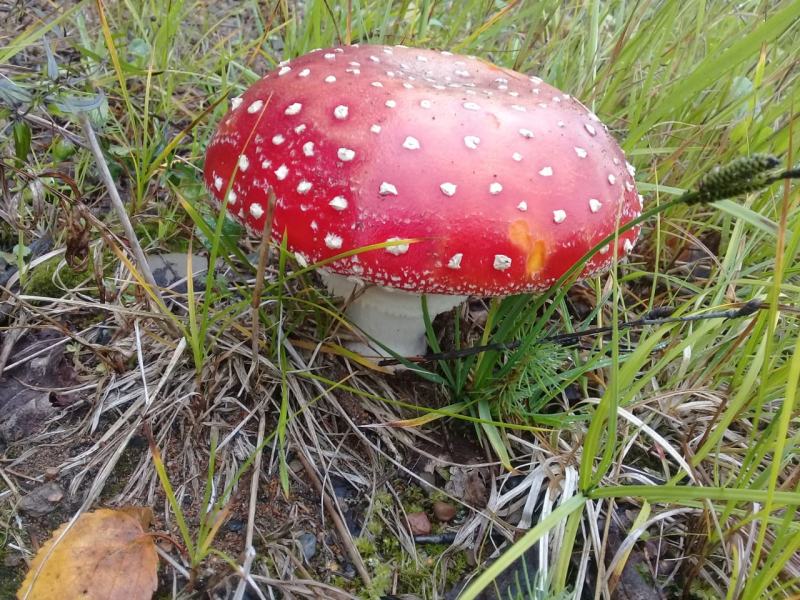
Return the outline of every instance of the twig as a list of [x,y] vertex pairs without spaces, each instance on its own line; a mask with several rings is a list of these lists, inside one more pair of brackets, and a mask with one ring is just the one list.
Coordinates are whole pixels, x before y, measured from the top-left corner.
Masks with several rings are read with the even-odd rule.
[[[87,113],[81,112],[80,119],[91,150],[99,169],[113,205],[121,222],[127,239],[130,244],[142,277],[149,287],[152,294],[157,298],[160,308],[165,307],[165,303],[155,280],[140,243],[131,223],[124,205],[108,168]],[[171,335],[179,336],[180,332],[169,319],[163,321],[163,326]]]
[[452,544],[457,538],[457,532],[446,532],[432,535],[418,535],[412,537],[415,544]]
[[297,448],[296,453],[315,488],[321,497],[324,506],[335,526],[352,562],[353,562],[366,587],[371,584],[371,578],[368,573],[365,565],[353,541],[350,533],[340,517],[337,510],[328,494],[326,492],[316,472],[301,449]]

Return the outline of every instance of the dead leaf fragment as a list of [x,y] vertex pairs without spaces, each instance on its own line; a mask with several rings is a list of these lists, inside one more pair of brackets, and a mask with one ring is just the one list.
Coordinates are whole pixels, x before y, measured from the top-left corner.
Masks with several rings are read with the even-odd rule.
[[450,479],[445,486],[444,490],[454,497],[462,501],[466,504],[478,508],[485,508],[488,502],[488,492],[486,484],[478,468],[450,467]]
[[[64,334],[54,329],[47,328],[28,332],[13,346],[13,361],[19,365],[0,374],[0,441],[12,442],[24,439],[45,425],[58,411],[53,402],[52,392],[58,393],[76,384],[76,374],[65,354]],[[60,403],[66,399],[61,397]]]
[[82,514],[67,531],[68,524],[64,524],[54,532],[53,537],[42,546],[32,562],[30,570],[17,594],[17,599],[38,600],[62,599],[101,600],[150,600],[157,587],[157,555],[153,539],[145,533],[136,519],[121,511],[101,509],[94,512]]

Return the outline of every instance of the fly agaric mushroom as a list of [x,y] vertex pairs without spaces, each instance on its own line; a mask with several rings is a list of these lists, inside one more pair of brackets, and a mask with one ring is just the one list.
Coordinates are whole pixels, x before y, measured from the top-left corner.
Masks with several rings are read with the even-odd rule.
[[[274,242],[285,236],[300,265],[316,263],[359,248],[387,242],[399,242],[331,262],[319,271],[334,294],[346,297],[363,284],[372,284],[347,309],[348,320],[402,356],[423,354],[426,346],[420,295],[425,293],[430,317],[454,307],[468,296],[495,296],[544,291],[603,238],[640,214],[642,206],[633,181],[634,169],[600,120],[577,100],[541,80],[467,56],[396,46],[356,46],[315,51],[280,65],[235,99],[209,145],[204,167],[205,183],[218,206],[227,194],[227,210],[255,234],[266,226],[268,190],[273,187],[276,198],[272,228]],[[587,262],[580,278],[593,277],[611,267],[615,249],[605,246]],[[635,228],[618,236],[618,255],[629,254],[640,230]],[[353,345],[355,350],[373,354],[365,345]]]

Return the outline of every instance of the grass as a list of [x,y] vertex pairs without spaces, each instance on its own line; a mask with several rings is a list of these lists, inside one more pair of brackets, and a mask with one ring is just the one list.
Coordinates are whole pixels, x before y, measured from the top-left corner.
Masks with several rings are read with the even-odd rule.
[[[467,569],[453,554],[474,543],[482,556],[492,555],[499,537],[514,540],[510,507],[522,499],[527,532],[501,559],[479,572],[465,599],[493,580],[536,541],[546,544],[538,565],[545,597],[608,597],[635,541],[655,540],[659,558],[651,574],[670,597],[780,598],[800,595],[797,391],[800,375],[797,319],[800,194],[787,183],[708,205],[672,202],[718,165],[761,152],[780,156],[784,165],[796,162],[800,4],[791,0],[662,2],[409,2],[162,2],[83,1],[44,6],[44,14],[12,7],[0,48],[0,152],[4,181],[0,245],[3,261],[20,268],[13,285],[0,291],[16,311],[5,313],[4,330],[92,318],[78,331],[75,360],[96,401],[72,408],[39,437],[7,447],[0,469],[40,476],[25,460],[37,443],[68,445],[85,438],[89,447],[56,462],[71,492],[90,490],[83,508],[90,508],[133,435],[147,422],[162,457],[144,459],[113,503],[152,504],[190,559],[173,550],[166,589],[197,583],[203,566],[225,578],[226,566],[209,567],[211,554],[244,565],[242,540],[226,542],[219,530],[233,497],[246,496],[248,468],[258,455],[264,464],[251,483],[251,499],[270,484],[273,502],[297,502],[304,477],[291,469],[291,454],[301,452],[322,473],[340,473],[368,499],[381,494],[382,533],[399,539],[399,547],[364,538],[358,546],[379,550],[369,561],[324,546],[321,560],[304,566],[279,530],[299,509],[266,519],[250,502],[246,537],[257,551],[244,582],[286,590],[289,579],[303,580],[303,593],[335,583],[343,593],[379,595],[393,590],[379,559],[408,571],[419,552],[399,524],[404,497],[381,475],[389,470],[414,479],[407,466],[413,448],[451,432],[481,440],[490,456],[489,505],[470,509],[452,553],[440,555],[423,586],[399,590],[440,598],[450,568]],[[203,152],[227,102],[283,59],[342,43],[408,44],[471,54],[539,77],[580,99],[607,123],[637,169],[637,185],[652,213],[633,256],[607,276],[539,298],[521,297],[486,302],[485,323],[463,311],[455,323],[455,346],[523,341],[520,346],[418,367],[423,394],[405,379],[378,372],[338,345],[335,333],[347,330],[338,308],[282,246],[273,247],[268,262],[258,243],[209,210],[200,178]],[[183,295],[155,289],[120,237],[128,221],[147,253],[203,249],[218,268]],[[682,322],[629,330],[617,325],[663,305],[689,316],[756,300],[764,307],[749,319]],[[49,236],[49,249],[74,268],[81,252],[91,253],[91,271],[55,286],[30,286],[57,268],[29,249]],[[614,324],[613,331],[568,348],[537,347],[538,337]],[[609,526],[625,509],[641,516],[626,529],[626,545],[610,547]],[[103,179],[79,115],[83,110],[92,122],[112,184]],[[367,576],[350,582],[324,565],[335,560],[363,564]],[[19,539],[7,490],[0,494],[9,539]],[[107,199],[110,187],[122,191],[123,212],[111,210]],[[441,324],[430,324],[434,352]],[[389,421],[406,427],[360,428]],[[102,338],[102,325],[114,328],[113,340]],[[322,494],[337,501],[327,477]],[[187,509],[178,499],[186,495],[198,500]]]

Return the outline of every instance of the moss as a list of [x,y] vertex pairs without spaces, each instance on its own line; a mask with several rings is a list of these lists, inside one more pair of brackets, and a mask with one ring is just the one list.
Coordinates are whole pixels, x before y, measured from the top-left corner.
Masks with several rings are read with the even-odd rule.
[[[418,563],[410,561],[400,567],[398,575],[398,590],[405,592],[419,595],[425,586],[438,583],[437,574],[442,567],[439,558],[449,547],[444,544],[433,544],[418,549],[419,559]],[[449,558],[445,580],[445,589],[451,589],[456,583],[462,579],[469,568],[465,552],[459,552]]]
[[[63,256],[56,256],[38,265],[27,274],[25,289],[26,294],[46,298],[59,298],[68,290],[79,286],[88,279],[93,280],[94,259],[90,251],[88,267],[80,272],[73,270],[67,265],[58,266],[64,261]],[[54,278],[57,270],[58,277]]]
[[[417,557],[407,556],[396,536],[388,529],[380,515],[393,510],[393,498],[388,494],[377,494],[373,502],[373,511],[364,536],[356,539],[356,545],[370,572],[373,583],[369,586],[357,585],[355,595],[365,598],[378,598],[390,589],[395,571],[397,572],[397,593],[429,597],[431,587],[439,585],[442,566],[440,558],[449,547],[445,544],[416,546]],[[403,486],[400,499],[406,511],[429,513],[433,503],[418,486]],[[461,580],[469,568],[465,552],[460,552],[447,559],[445,589],[450,589],[456,582]],[[436,523],[433,531],[443,529],[443,525]]]
[[359,552],[362,556],[367,555],[372,555],[377,552],[376,547],[372,541],[366,537],[362,536],[355,539],[355,545]]
[[412,514],[422,512],[427,512],[425,508],[433,505],[422,488],[415,486],[408,486],[403,490],[402,501],[406,514]]
[[690,593],[690,597],[693,600],[716,600],[718,597],[711,586],[699,580],[695,580],[691,586]]
[[366,561],[368,567],[371,571],[372,580],[369,586],[365,586],[363,597],[377,600],[390,591],[393,583],[393,576],[394,570],[392,564],[381,560],[377,558],[372,558]]
[[6,546],[0,546],[0,598],[16,598],[16,593],[25,578],[25,570],[21,567],[14,567],[6,566],[5,562],[8,550]]

